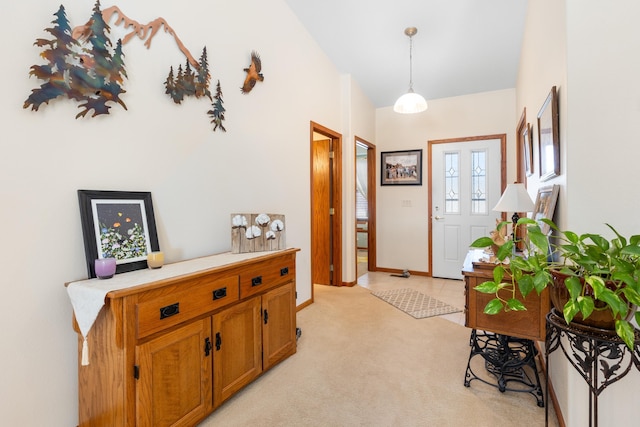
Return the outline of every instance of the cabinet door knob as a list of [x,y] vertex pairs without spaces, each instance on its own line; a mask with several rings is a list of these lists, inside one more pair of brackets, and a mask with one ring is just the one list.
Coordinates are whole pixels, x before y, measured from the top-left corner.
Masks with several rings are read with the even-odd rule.
[[216,342],[215,340],[216,351],[219,351],[221,347],[222,342],[220,332],[217,332],[216,335]]
[[209,337],[206,337],[205,340],[205,349],[204,347],[205,352],[205,356],[209,356],[213,346]]

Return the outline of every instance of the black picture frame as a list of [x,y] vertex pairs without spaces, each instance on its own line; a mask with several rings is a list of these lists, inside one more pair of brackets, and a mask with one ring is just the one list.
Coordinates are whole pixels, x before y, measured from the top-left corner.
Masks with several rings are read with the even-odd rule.
[[381,152],[381,185],[422,185],[422,149],[416,150],[394,151],[385,152]]
[[559,132],[559,122],[558,99],[556,86],[553,86],[539,112],[537,117],[538,127],[538,136],[540,168],[540,181],[546,181],[560,174]]
[[95,260],[101,258],[112,257],[116,258],[116,274],[147,268],[146,255],[150,252],[160,250],[158,240],[152,201],[151,192],[121,191],[78,190],[78,196],[84,241],[87,270],[90,278],[95,278]]

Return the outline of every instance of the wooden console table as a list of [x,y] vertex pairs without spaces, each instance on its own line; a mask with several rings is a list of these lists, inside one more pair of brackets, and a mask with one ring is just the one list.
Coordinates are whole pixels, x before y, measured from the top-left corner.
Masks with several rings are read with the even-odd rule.
[[[549,311],[550,301],[547,288],[539,297],[535,292],[530,293],[524,301],[528,310],[517,312],[503,312],[493,315],[484,314],[484,306],[496,296],[478,292],[473,288],[485,282],[493,280],[493,264],[480,261],[485,255],[483,250],[471,250],[467,255],[462,271],[465,284],[465,326],[472,328],[470,342],[471,350],[465,374],[464,386],[469,387],[472,380],[478,380],[498,388],[500,392],[509,391],[532,393],[540,407],[544,407],[544,398],[534,358],[539,354],[533,342],[545,340],[546,328],[546,315]],[[484,367],[494,381],[489,381],[486,376],[473,369],[471,360],[480,355],[484,360]],[[516,387],[510,387],[509,383],[517,383]]]
[[539,297],[534,290],[523,301],[528,310],[517,312],[503,312],[493,315],[483,313],[485,305],[496,296],[478,292],[473,289],[484,282],[493,280],[493,272],[494,264],[485,263],[480,261],[484,254],[482,249],[470,251],[466,257],[462,272],[464,277],[465,287],[465,326],[472,328],[535,341],[544,341],[546,336],[546,316],[550,309],[550,300],[548,289],[544,290]]
[[[245,254],[222,254],[166,265],[156,270],[140,270],[119,274],[108,280],[94,279],[66,284],[74,293],[86,291],[88,301],[93,290],[114,289],[106,292],[105,302],[85,339],[74,314],[74,327],[78,334],[79,426],[194,426],[235,393],[273,366],[296,352],[295,285],[296,270],[295,257],[298,248],[280,251]],[[87,354],[82,358],[83,345]]]

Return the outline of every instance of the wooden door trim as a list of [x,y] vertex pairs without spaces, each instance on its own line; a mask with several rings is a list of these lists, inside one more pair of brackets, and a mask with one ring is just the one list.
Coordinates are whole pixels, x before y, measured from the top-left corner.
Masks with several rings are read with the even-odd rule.
[[[428,140],[428,163],[429,167],[428,176],[428,210],[429,214],[428,219],[428,231],[429,237],[428,242],[429,262],[429,276],[433,275],[433,247],[432,224],[433,201],[432,200],[432,184],[433,180],[432,173],[432,151],[433,145],[438,144],[465,142],[473,142],[481,140],[486,140],[499,139],[501,148],[501,158],[500,162],[501,172],[500,176],[501,182],[501,195],[506,186],[506,134],[494,134],[489,135],[470,137],[444,139],[436,140]],[[504,219],[506,214],[502,213]]]
[[[367,188],[368,192],[367,197],[367,205],[369,217],[368,220],[367,240],[368,248],[368,271],[377,271],[377,249],[376,226],[376,159],[377,157],[375,145],[355,135],[354,140],[354,183],[356,178],[357,170],[356,164],[357,160],[357,143],[359,142],[367,147]],[[356,277],[357,275],[357,227],[355,231],[356,251]]]
[[[320,134],[332,140],[334,154],[333,163],[332,205],[334,209],[334,213],[332,217],[332,241],[334,242],[332,250],[333,266],[333,279],[334,285],[342,286],[342,220],[343,216],[342,209],[342,135],[330,129],[312,121],[310,123],[310,144],[313,145],[314,141],[314,133]],[[313,209],[315,196],[311,187],[310,191],[311,197],[311,214],[310,221],[313,221]],[[313,174],[313,156],[310,156],[310,173]],[[312,257],[311,261],[312,277],[313,277],[314,262]],[[312,282],[311,297],[312,302],[314,298],[313,283]]]

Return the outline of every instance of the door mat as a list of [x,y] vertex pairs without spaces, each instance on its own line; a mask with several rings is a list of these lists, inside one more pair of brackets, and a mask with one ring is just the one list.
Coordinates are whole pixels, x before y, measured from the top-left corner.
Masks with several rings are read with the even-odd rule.
[[462,309],[457,308],[436,299],[423,294],[415,290],[406,288],[408,289],[400,289],[372,292],[373,295],[417,319],[425,318],[452,313],[461,312]]

